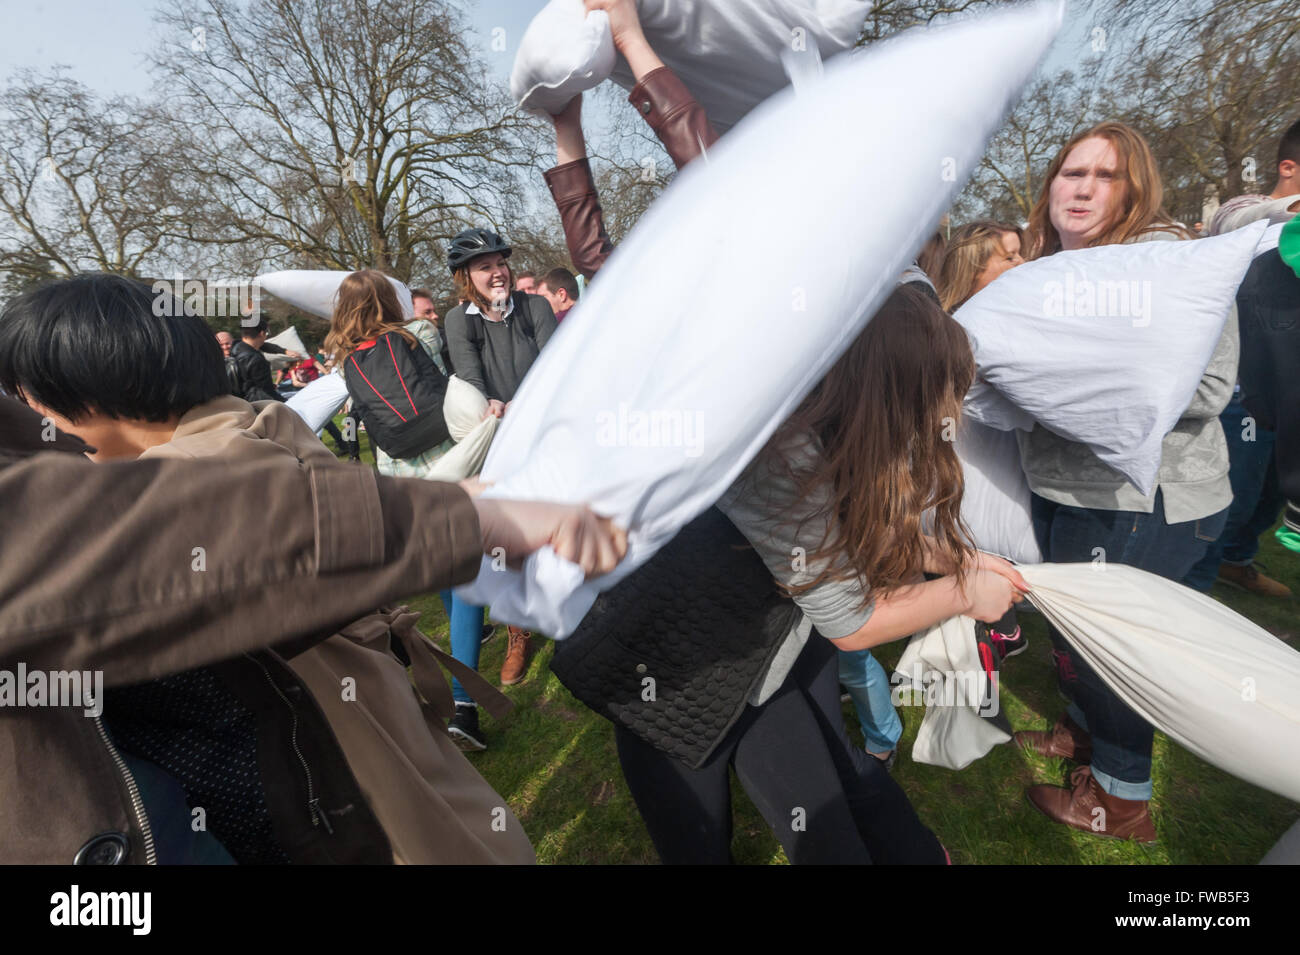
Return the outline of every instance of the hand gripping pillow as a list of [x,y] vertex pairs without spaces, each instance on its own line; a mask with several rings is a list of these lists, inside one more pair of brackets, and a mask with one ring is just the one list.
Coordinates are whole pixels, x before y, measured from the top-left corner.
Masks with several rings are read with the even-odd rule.
[[997,393],[973,391],[966,404],[966,415],[994,426],[1006,427],[1005,401],[1060,436],[1085,445],[1147,495],[1153,489],[1160,463],[1162,442],[1191,404],[1267,223],[1259,223],[1219,237],[1190,241],[1165,241],[1106,246],[1059,253],[1024,264],[1004,274],[958,309],[954,316],[970,333],[979,378]]
[[520,43],[510,77],[511,95],[520,107],[527,110],[556,114],[576,95],[599,84],[610,76],[616,56],[607,15],[603,10],[586,13],[582,0],[552,0],[531,21]]
[[[327,320],[332,317],[337,292],[342,280],[351,272],[332,270],[286,270],[259,275],[255,281],[263,289],[290,305]],[[388,277],[397,292],[404,318],[410,319],[414,316],[413,305],[409,288],[399,280]]]
[[[816,52],[823,61],[854,46],[871,5],[867,0],[637,0],[638,13],[647,41],[700,102],[718,132],[728,130],[759,103],[788,84],[783,53]],[[582,0],[552,0],[531,23],[518,50],[511,79],[511,92],[521,107],[556,113],[575,95],[609,78],[630,91],[636,82],[625,60],[614,52],[607,16],[601,11],[584,18]]]
[[[506,414],[482,472],[493,496],[587,503],[629,529],[629,555],[613,573],[585,584],[578,569],[546,549],[530,557],[522,571],[494,568],[488,559],[466,599],[491,606],[493,617],[559,638],[572,632],[600,590],[610,589],[719,497],[877,310],[974,165],[1059,28],[1062,7],[1057,2],[1011,7],[941,28],[912,31],[857,56],[833,61],[821,77],[769,99],[711,150],[707,160],[688,165],[633,229],[533,365]],[[762,262],[764,282],[743,281]],[[645,276],[655,276],[654,294],[646,295]],[[987,69],[993,57],[1006,68]]]

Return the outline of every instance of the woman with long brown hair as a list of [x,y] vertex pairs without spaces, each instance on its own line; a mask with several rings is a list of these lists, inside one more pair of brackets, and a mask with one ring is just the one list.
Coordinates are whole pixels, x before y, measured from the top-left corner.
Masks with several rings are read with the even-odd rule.
[[951,313],[1004,272],[1024,262],[1022,251],[1024,238],[1021,229],[1015,226],[991,220],[977,220],[955,229],[949,240],[936,284],[942,307]]
[[[435,325],[427,319],[413,319],[405,315],[395,287],[385,274],[377,270],[361,270],[346,277],[340,285],[330,329],[325,342],[325,349],[344,368],[354,352],[368,347],[386,333],[395,333],[412,349],[421,348],[442,375],[447,373],[440,357],[441,341]],[[453,657],[477,671],[485,632],[484,608],[464,601],[448,589],[439,593],[449,620],[449,637]],[[473,751],[486,749],[486,743],[479,725],[477,705],[459,680],[453,679],[452,686],[455,710],[447,731],[462,749]],[[386,476],[434,478],[433,469],[446,449],[443,445],[433,446],[409,458],[394,458],[375,445],[376,468]]]
[[[717,504],[766,570],[754,584],[711,572],[733,549],[703,537],[682,548],[672,545],[599,601],[578,633],[557,647],[555,671],[582,699],[613,720],[623,772],[660,855],[666,863],[727,862],[730,858],[729,768],[735,772],[794,862],[943,862],[946,855],[882,765],[848,742],[840,709],[836,649],[858,650],[902,638],[960,613],[990,622],[1000,617],[1028,586],[1007,562],[975,553],[960,523],[962,471],[946,429],[960,419],[962,400],[974,376],[974,360],[964,331],[924,292],[900,287]],[[732,633],[734,615],[719,608],[746,607],[767,600],[773,581],[793,602],[777,631]],[[591,684],[627,669],[656,678],[656,701],[640,708],[624,694],[593,700]],[[658,646],[621,625],[628,617],[643,621],[671,620],[669,668],[655,665]],[[753,665],[738,694],[724,678]],[[602,664],[584,684],[582,663],[595,655]],[[684,749],[702,756],[697,762],[673,754]],[[929,533],[922,532],[925,513],[932,513]],[[692,696],[691,687],[708,686],[702,697]],[[695,559],[700,573],[680,566]]]
[[[1018,434],[1022,464],[1031,489],[1035,533],[1046,561],[1122,562],[1174,580],[1182,580],[1222,530],[1232,495],[1228,474],[1228,450],[1218,417],[1233,393],[1237,362],[1237,320],[1232,314],[1188,408],[1163,443],[1156,487],[1145,495],[1082,444],[1066,440],[1042,427]],[[1019,743],[1041,754],[1075,760],[1082,765],[1071,774],[1071,788],[1041,785],[1028,790],[1029,801],[1052,819],[1082,831],[1150,843],[1157,837],[1149,814],[1153,728],[1120,700],[1051,627],[1061,685],[1073,702],[1051,730],[1017,733]],[[1190,237],[1162,210],[1162,184],[1155,158],[1141,134],[1124,124],[1109,121],[1083,131],[1068,141],[1051,163],[1030,218],[1029,246],[1035,258],[1097,246]]]

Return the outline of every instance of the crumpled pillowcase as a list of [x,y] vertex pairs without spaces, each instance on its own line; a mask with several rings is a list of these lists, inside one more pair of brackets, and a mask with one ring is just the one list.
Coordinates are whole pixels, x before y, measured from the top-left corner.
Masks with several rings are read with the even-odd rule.
[[1026,427],[1016,410],[1068,440],[1084,443],[1103,461],[1148,495],[1155,485],[1164,440],[1191,403],[1220,338],[1240,285],[1268,225],[1261,222],[1221,236],[1190,241],[1158,241],[1089,248],[1046,256],[1006,272],[958,309],[954,317],[970,334],[979,380],[963,408],[969,417],[995,428]]
[[[725,132],[758,104],[789,83],[782,54],[817,54],[824,61],[855,46],[871,4],[866,0],[636,0],[643,33],[657,54],[699,101],[717,131]],[[575,96],[610,78],[629,91],[636,83],[629,66],[614,50],[607,17],[601,10],[585,16],[582,0],[551,0],[529,25],[517,53],[511,77],[511,94],[521,108],[555,114]]]
[[603,11],[586,12],[582,0],[551,0],[531,21],[522,39],[514,62],[510,80],[511,95],[521,109],[555,115],[575,96],[594,87],[608,78],[614,66],[616,56],[607,14]]
[[[476,581],[459,592],[470,603],[491,606],[492,617],[561,639],[573,632],[600,592],[632,572],[723,493],[870,319],[968,174],[1060,27],[1062,4],[1045,2],[1006,8],[940,28],[912,31],[897,40],[828,64],[821,76],[772,97],[710,150],[708,161],[688,164],[633,229],[533,364],[505,416],[483,470],[487,496],[586,504],[628,529],[628,554],[612,574],[590,581],[548,547],[528,558],[522,571],[495,568],[486,560]],[[736,282],[757,260],[769,264],[761,284]],[[968,79],[956,87],[932,68],[937,61]],[[930,180],[916,170],[949,166],[956,175]],[[1005,59],[1005,69],[985,68],[994,52]],[[656,275],[655,295],[645,295],[645,275]],[[789,170],[815,168],[819,175],[792,177]],[[817,235],[815,243],[789,241],[799,235]],[[833,150],[826,147],[826,129],[835,129]]]
[[[332,317],[337,292],[342,280],[352,272],[336,270],[285,270],[259,275],[255,281],[260,287],[290,305],[327,320]],[[404,318],[409,319],[414,316],[413,303],[409,288],[399,280],[389,277],[397,293]]]

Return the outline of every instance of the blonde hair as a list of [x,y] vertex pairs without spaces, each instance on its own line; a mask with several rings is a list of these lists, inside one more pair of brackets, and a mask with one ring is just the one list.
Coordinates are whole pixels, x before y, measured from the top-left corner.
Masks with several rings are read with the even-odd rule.
[[991,220],[978,220],[962,226],[952,233],[936,284],[942,307],[951,313],[975,293],[979,277],[992,258],[1003,253],[1002,237],[1009,233],[1017,235],[1023,244],[1024,236],[1018,227]]
[[1047,169],[1038,198],[1029,216],[1030,247],[1025,258],[1038,258],[1062,250],[1060,236],[1050,219],[1050,189],[1071,151],[1083,141],[1094,137],[1104,139],[1113,146],[1117,155],[1117,185],[1106,225],[1101,234],[1086,243],[1088,247],[1123,243],[1154,228],[1162,228],[1189,237],[1162,209],[1163,185],[1158,166],[1148,143],[1140,133],[1126,124],[1111,121],[1098,124],[1073,136],[1058,153]]
[[409,319],[405,317],[395,287],[385,274],[379,270],[367,269],[351,273],[343,279],[338,291],[330,329],[325,340],[325,352],[332,355],[335,362],[340,365],[362,344],[389,332],[398,332],[413,348],[419,344],[415,336],[404,327]]

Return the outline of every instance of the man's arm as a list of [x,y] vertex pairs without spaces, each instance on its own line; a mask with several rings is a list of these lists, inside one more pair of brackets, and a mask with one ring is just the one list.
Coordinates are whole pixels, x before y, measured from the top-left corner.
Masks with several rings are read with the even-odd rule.
[[305,469],[292,462],[235,466],[218,461],[129,461],[94,464],[77,455],[42,453],[26,457],[0,456],[0,541],[0,666],[10,669],[19,661],[31,669],[103,669],[108,685],[122,685],[184,670],[283,641],[332,633],[337,627],[399,597],[468,581],[477,572],[482,551],[476,507],[457,485],[377,477],[370,469],[342,467]]

